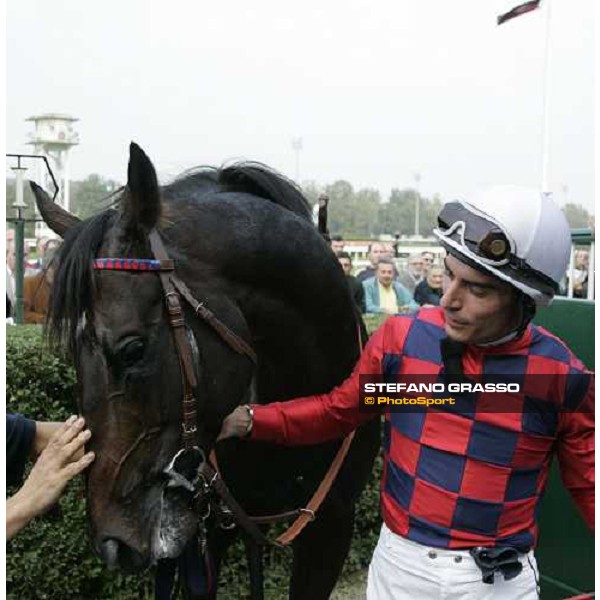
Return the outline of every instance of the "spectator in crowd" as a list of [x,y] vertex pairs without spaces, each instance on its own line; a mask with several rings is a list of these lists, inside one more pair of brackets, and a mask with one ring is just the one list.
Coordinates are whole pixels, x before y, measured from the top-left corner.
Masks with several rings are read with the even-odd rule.
[[29,457],[36,459],[34,466],[20,489],[6,501],[6,531],[7,539],[11,539],[35,517],[44,513],[57,501],[67,485],[68,481],[88,467],[94,459],[94,452],[84,453],[84,445],[90,438],[91,432],[84,428],[84,419],[73,416],[64,423],[38,422],[26,418],[21,415],[8,415],[6,417],[6,477],[8,486],[21,485],[24,475],[25,465]]
[[352,274],[352,259],[349,253],[342,251],[337,251],[336,255],[341,266],[346,276],[351,295],[359,311],[363,314],[366,310],[365,299],[365,294],[363,286]]
[[29,271],[36,271],[30,274],[34,275],[40,272],[43,268],[43,261],[46,249],[46,244],[49,242],[50,238],[46,236],[42,236],[36,240],[36,249],[37,259],[29,261]]
[[573,296],[577,298],[587,298],[588,286],[589,253],[589,251],[581,249],[575,252],[575,268],[573,274]]
[[16,294],[15,274],[16,256],[14,241],[10,242],[9,243],[7,235],[6,260],[6,318],[10,320],[13,316],[15,306]]
[[434,253],[430,251],[424,251],[421,253],[423,264],[423,276],[425,277],[430,268],[434,263],[435,257]]
[[407,269],[400,273],[397,280],[400,283],[413,295],[417,284],[423,279],[423,264],[422,255],[418,253],[414,253],[409,256],[408,261]]
[[[571,232],[564,216],[545,193],[509,187],[487,191],[471,203],[456,201],[445,204],[438,216],[438,227],[434,232],[447,251],[444,293],[440,306],[388,319],[371,337],[350,377],[330,392],[266,405],[239,406],[224,420],[219,438],[237,437],[290,446],[316,444],[342,437],[379,413],[365,411],[359,403],[361,374],[381,375],[385,382],[411,381],[427,372],[437,381],[452,382],[504,375],[524,381],[528,373],[545,373],[556,385],[537,385],[535,402],[553,406],[546,419],[540,418],[539,407],[527,409],[528,396],[523,392],[517,400],[523,403],[517,412],[495,412],[488,402],[491,395],[474,392],[459,395],[462,407],[407,409],[387,407],[385,412],[384,447],[381,489],[382,531],[369,568],[366,600],[449,598],[487,600],[538,600],[539,578],[533,550],[538,537],[537,518],[553,455],[557,455],[563,481],[590,529],[594,529],[594,436],[594,377],[560,339],[531,323],[537,306],[550,303],[569,260]],[[500,394],[497,401],[516,400],[510,395]],[[576,379],[565,382],[564,373]]]
[[52,263],[57,250],[51,249],[45,253],[42,268],[36,275],[25,277],[24,282],[24,320],[25,324],[43,324],[45,321],[56,265]]
[[334,235],[331,239],[331,243],[330,241],[332,251],[337,254],[339,252],[344,252],[345,242],[342,236],[340,235]]
[[394,245],[390,243],[384,243],[383,246],[384,249],[382,254],[382,258],[387,258],[393,260],[396,256]]
[[411,310],[418,308],[409,291],[394,279],[394,265],[393,261],[387,258],[381,258],[377,265],[375,277],[370,278],[363,282],[365,294],[366,313],[376,313],[395,314],[402,311]]
[[443,275],[444,271],[442,267],[434,264],[429,270],[425,280],[421,281],[417,286],[414,293],[414,299],[420,306],[439,306],[443,291]]
[[6,229],[6,240],[7,248],[10,244],[14,245],[15,241],[15,237],[16,233],[15,234],[15,229],[11,227],[10,227]]
[[38,262],[37,259],[30,259],[32,249],[27,245],[25,245],[24,248],[23,265],[24,263],[24,277],[35,275],[39,272]]
[[385,251],[384,245],[379,242],[373,242],[369,247],[368,257],[371,264],[356,275],[359,282],[363,283],[367,279],[374,277],[377,265],[382,255]]

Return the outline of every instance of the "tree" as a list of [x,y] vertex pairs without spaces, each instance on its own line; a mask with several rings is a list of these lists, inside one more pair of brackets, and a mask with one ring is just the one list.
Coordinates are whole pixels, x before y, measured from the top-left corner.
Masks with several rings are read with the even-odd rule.
[[346,236],[354,234],[353,214],[354,192],[353,186],[348,182],[343,180],[339,180],[334,183],[326,186],[325,191],[329,197],[328,218],[329,221],[328,228],[332,235],[341,234]]
[[395,188],[391,191],[388,203],[380,205],[379,218],[379,233],[392,235],[398,232],[402,235],[410,235],[414,233],[414,222],[416,191],[411,189],[400,190]]
[[[381,204],[379,212],[378,233],[392,235],[396,233],[403,235],[415,235],[415,214],[417,191],[411,188],[402,190],[394,188],[391,192],[388,203]],[[431,200],[419,195],[419,235],[430,236],[437,221],[437,215],[441,207],[441,200],[436,196]]]
[[317,203],[319,195],[324,191],[324,187],[314,181],[310,180],[302,182],[301,189],[303,194],[308,201],[311,206],[313,206]]
[[571,228],[586,228],[590,227],[591,220],[591,216],[587,210],[581,205],[572,203],[567,203],[562,209]]
[[364,237],[373,237],[377,234],[379,211],[381,204],[381,197],[379,191],[373,189],[365,188],[360,190],[355,194],[352,202],[354,219],[353,226],[353,231],[357,236]]
[[85,219],[109,207],[113,200],[113,193],[120,188],[120,184],[113,180],[105,178],[97,174],[92,174],[82,181],[75,181],[71,183],[70,204],[70,210],[80,218]]

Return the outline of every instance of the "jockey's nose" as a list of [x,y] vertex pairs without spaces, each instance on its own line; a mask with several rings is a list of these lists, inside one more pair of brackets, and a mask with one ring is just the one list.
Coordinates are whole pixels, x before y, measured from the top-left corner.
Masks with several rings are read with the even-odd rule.
[[444,276],[443,287],[443,293],[440,299],[440,306],[445,309],[453,309],[457,310],[461,308],[462,304],[460,290],[457,282],[449,280],[450,279]]

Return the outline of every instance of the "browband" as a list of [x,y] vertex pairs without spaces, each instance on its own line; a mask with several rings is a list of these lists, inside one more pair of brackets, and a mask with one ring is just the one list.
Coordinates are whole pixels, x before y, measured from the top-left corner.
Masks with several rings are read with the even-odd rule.
[[112,270],[135,271],[174,271],[174,261],[170,259],[163,260],[131,258],[98,258],[93,260],[93,270]]

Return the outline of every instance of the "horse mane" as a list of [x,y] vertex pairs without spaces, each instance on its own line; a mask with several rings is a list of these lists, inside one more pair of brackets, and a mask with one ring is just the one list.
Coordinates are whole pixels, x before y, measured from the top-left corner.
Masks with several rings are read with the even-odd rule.
[[74,355],[77,330],[82,317],[93,307],[94,281],[92,270],[90,266],[98,251],[107,231],[113,224],[118,214],[115,209],[108,209],[78,224],[67,232],[56,259],[57,263],[48,309],[46,333],[51,346],[67,350],[72,356]]
[[307,221],[312,222],[312,215],[310,205],[294,182],[262,163],[250,161],[245,161],[222,166],[219,168],[203,166],[187,171],[172,183],[164,188],[164,191],[176,195],[191,189],[211,188],[215,191],[222,192],[233,192],[250,194],[270,201],[296,214]]

